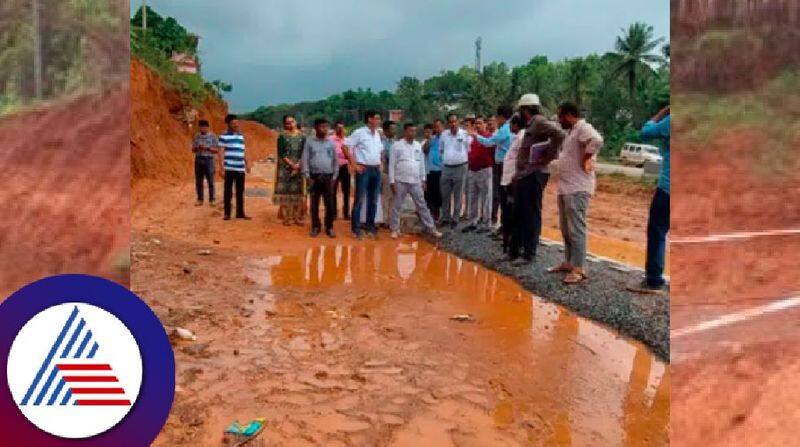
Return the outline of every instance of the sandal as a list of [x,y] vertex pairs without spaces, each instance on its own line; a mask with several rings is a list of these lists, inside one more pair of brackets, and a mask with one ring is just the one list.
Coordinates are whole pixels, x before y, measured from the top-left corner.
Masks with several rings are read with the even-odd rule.
[[548,268],[546,273],[568,273],[572,271],[571,267],[567,267],[562,263],[557,266]]
[[241,425],[237,420],[233,423],[225,430],[224,437],[224,445],[227,447],[238,447],[243,446],[259,436],[266,426],[265,419],[256,419],[245,425]]
[[571,272],[567,274],[563,280],[563,284],[577,284],[581,282],[586,279],[587,279],[587,275],[585,273],[577,272]]

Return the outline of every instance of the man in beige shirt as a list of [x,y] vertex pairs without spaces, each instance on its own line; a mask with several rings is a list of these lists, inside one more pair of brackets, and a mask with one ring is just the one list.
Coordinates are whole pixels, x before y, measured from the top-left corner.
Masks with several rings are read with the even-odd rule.
[[568,130],[559,155],[558,204],[560,225],[565,247],[565,262],[548,270],[552,272],[567,272],[564,283],[573,284],[580,282],[586,278],[585,264],[587,240],[587,223],[586,219],[590,198],[594,194],[596,181],[595,166],[597,156],[605,141],[593,126],[580,117],[580,111],[575,104],[567,102],[561,105],[558,110],[558,118],[562,127]]

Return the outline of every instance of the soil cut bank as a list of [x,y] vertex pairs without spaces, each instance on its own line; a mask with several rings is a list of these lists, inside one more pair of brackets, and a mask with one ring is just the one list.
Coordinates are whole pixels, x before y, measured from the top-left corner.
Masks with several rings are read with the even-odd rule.
[[36,279],[57,273],[78,272],[105,276],[125,284],[129,283],[127,270],[116,270],[115,265],[124,255],[130,241],[130,159],[128,131],[130,125],[128,84],[119,84],[105,91],[55,103],[40,109],[0,118],[0,165],[5,173],[0,178],[0,206],[3,210],[3,217],[0,221],[0,297]]
[[[224,119],[228,112],[227,104],[218,99],[209,99],[198,108],[181,98],[179,94],[165,87],[158,76],[139,61],[132,59],[131,64],[132,100],[131,139],[131,174],[134,185],[144,179],[173,182],[192,178],[194,172],[186,166],[192,167],[191,139],[197,131],[197,119],[208,119],[213,129],[218,135],[226,130]],[[240,120],[241,132],[245,135],[248,155],[254,160],[260,160],[275,154],[276,133],[257,122]]]

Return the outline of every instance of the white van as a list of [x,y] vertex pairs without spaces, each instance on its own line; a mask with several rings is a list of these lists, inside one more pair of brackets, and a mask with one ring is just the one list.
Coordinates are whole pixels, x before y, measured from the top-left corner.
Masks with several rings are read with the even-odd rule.
[[626,165],[633,165],[639,167],[643,167],[646,162],[662,163],[662,158],[657,147],[651,145],[632,143],[626,143],[622,148],[619,159],[621,164]]

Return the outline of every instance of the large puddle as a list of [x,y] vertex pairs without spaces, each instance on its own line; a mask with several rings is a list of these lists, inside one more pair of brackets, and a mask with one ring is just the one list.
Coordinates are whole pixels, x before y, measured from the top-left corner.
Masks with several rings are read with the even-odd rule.
[[[669,371],[665,364],[650,354],[646,347],[598,324],[581,318],[526,291],[511,279],[437,249],[430,244],[409,240],[404,242],[382,241],[351,245],[329,245],[267,258],[252,266],[263,273],[256,280],[267,289],[300,288],[311,297],[322,293],[345,297],[369,295],[377,300],[372,313],[411,329],[415,340],[429,341],[470,367],[471,375],[489,383],[497,379],[503,388],[489,406],[488,412],[498,428],[526,418],[547,428],[550,437],[544,445],[659,445],[668,443],[669,397]],[[455,314],[469,314],[475,318],[473,322],[455,322],[448,318]]]

